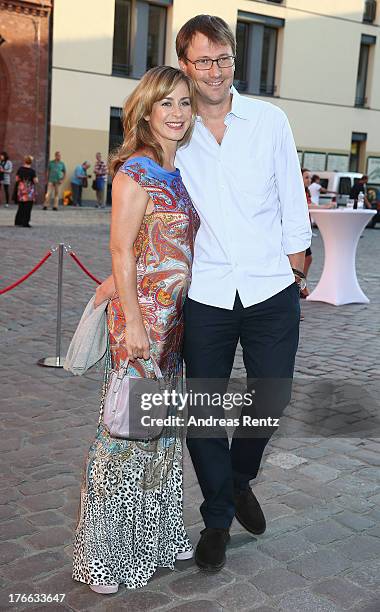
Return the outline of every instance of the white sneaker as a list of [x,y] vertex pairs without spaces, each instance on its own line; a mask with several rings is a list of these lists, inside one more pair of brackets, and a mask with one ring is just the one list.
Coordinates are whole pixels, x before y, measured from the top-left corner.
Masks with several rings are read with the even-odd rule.
[[183,551],[178,552],[176,556],[176,560],[180,561],[185,560],[191,559],[193,557],[194,553],[194,549],[189,550],[191,551]]
[[99,594],[112,594],[117,592],[119,588],[119,585],[115,584],[116,585],[89,585],[90,589],[95,592]]

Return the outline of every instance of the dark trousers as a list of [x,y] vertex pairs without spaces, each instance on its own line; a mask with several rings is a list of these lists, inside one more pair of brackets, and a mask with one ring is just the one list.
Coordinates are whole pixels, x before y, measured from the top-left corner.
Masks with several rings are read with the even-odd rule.
[[27,202],[18,202],[18,208],[15,219],[15,225],[18,226],[28,227],[30,220],[32,207],[34,202],[31,201]]
[[[300,311],[298,286],[294,283],[282,291],[261,303],[244,308],[237,293],[233,310],[204,305],[187,298],[185,305],[185,336],[184,355],[186,366],[186,373],[190,386],[195,383],[190,379],[229,379],[239,339],[243,350],[243,359],[248,379],[292,379],[296,352],[298,346]],[[206,527],[229,528],[235,513],[233,499],[235,489],[244,489],[257,475],[264,450],[269,438],[250,438],[234,437],[230,448],[227,435],[215,438],[188,437],[187,444],[204,498],[201,511]]]
[[83,186],[72,183],[71,182],[72,197],[74,206],[82,206],[82,187]]
[[8,204],[9,204],[9,184],[5,184],[0,182],[0,188],[3,187],[5,195],[5,203]]

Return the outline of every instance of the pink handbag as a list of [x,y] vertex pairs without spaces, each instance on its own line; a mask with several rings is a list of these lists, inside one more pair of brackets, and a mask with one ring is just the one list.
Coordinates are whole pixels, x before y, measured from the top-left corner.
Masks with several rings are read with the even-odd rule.
[[[161,435],[164,427],[163,421],[168,415],[168,406],[161,395],[164,390],[164,379],[160,369],[153,357],[151,358],[156,378],[149,378],[135,377],[126,375],[129,359],[122,364],[119,370],[111,370],[104,404],[103,421],[110,433],[111,437],[135,440],[145,440],[157,438]],[[150,399],[155,395],[160,393],[162,400],[161,404],[155,406]]]

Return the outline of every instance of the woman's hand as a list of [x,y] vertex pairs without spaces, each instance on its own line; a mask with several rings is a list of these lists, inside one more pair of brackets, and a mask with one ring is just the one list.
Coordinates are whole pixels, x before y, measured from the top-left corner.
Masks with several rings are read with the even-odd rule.
[[105,301],[111,299],[111,298],[115,291],[115,286],[112,274],[102,283],[96,289],[95,294],[95,298],[94,307],[97,307]]
[[148,336],[146,330],[142,321],[127,322],[127,337],[126,344],[129,360],[133,362],[137,358],[149,359],[150,353],[150,346]]

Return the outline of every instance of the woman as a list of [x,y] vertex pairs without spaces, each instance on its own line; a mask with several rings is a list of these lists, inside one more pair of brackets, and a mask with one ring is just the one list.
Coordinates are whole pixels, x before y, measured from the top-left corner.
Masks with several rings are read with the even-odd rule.
[[16,182],[17,186],[16,193],[18,208],[15,219],[15,225],[18,226],[30,228],[31,227],[30,223],[31,212],[33,205],[36,200],[36,184],[39,182],[35,171],[31,166],[34,158],[29,155],[24,158],[24,165],[17,170],[16,177]]
[[13,169],[13,165],[9,158],[8,153],[4,151],[0,153],[0,188],[2,185],[4,190],[5,196],[5,207],[9,207],[9,194],[11,174]]
[[[310,192],[309,188],[311,184],[312,177],[310,171],[305,168],[301,169],[304,185],[308,208],[309,210],[318,209],[328,209],[335,208],[336,204],[332,201],[323,205],[315,204],[312,201]],[[303,269],[306,278],[312,262],[312,252],[309,246],[306,250],[305,254],[304,271]],[[309,295],[309,291],[307,287],[306,287],[300,291],[300,297],[304,299]]]
[[[190,281],[194,238],[200,222],[179,174],[173,165],[177,146],[189,141],[195,117],[194,86],[184,73],[171,67],[152,68],[145,76],[124,105],[124,142],[111,161],[111,173],[113,180],[111,239],[112,266],[116,289],[108,307],[109,340],[112,366],[117,369],[122,361],[129,357],[128,375],[153,377],[152,356],[166,379],[181,382],[182,370],[183,305]],[[158,440],[134,441],[112,438],[100,419],[97,435],[89,451],[81,494],[81,510],[75,536],[73,578],[88,584],[97,593],[114,593],[122,582],[127,588],[144,587],[158,566],[173,567],[177,558],[192,558],[192,547],[184,528],[182,513],[182,444],[176,429],[165,430]]]

